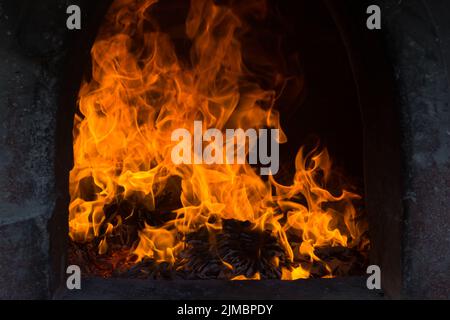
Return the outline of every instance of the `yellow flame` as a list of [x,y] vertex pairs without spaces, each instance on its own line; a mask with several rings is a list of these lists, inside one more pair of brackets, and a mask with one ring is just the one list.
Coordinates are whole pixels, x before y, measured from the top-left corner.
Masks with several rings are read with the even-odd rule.
[[257,271],[253,276],[249,277],[247,277],[244,275],[240,275],[232,278],[231,280],[260,280],[261,278],[259,273]]
[[[139,197],[150,211],[155,209],[157,197],[165,190],[171,177],[181,177],[181,207],[175,210],[178,217],[159,227],[147,225],[141,230],[133,251],[139,260],[145,257],[174,263],[183,247],[181,234],[191,233],[207,223],[210,217],[216,218],[210,227],[220,230],[222,219],[248,220],[259,229],[270,230],[283,246],[291,262],[298,255],[305,255],[313,261],[320,261],[314,252],[316,247],[341,245],[347,247],[360,246],[365,225],[355,222],[356,212],[352,202],[360,196],[344,190],[338,197],[326,190],[323,184],[331,174],[331,162],[326,150],[315,151],[307,155],[300,149],[295,160],[296,172],[291,185],[282,185],[272,177],[265,182],[249,164],[212,164],[174,165],[171,159],[171,150],[177,144],[169,139],[174,129],[183,128],[191,131],[194,120],[202,120],[204,129],[217,128],[223,131],[228,128],[281,128],[279,114],[274,108],[276,92],[263,89],[247,77],[250,73],[242,63],[241,45],[236,33],[243,24],[239,18],[229,7],[216,5],[212,0],[192,0],[185,27],[186,34],[192,43],[189,64],[179,59],[168,35],[158,30],[148,11],[157,1],[115,0],[107,15],[105,22],[92,48],[92,78],[82,84],[79,94],[79,111],[74,120],[74,166],[70,174],[70,196],[69,216],[70,236],[74,241],[85,242],[102,236],[98,253],[107,252],[108,236],[120,227],[121,221],[108,223],[106,233],[100,230],[105,221],[104,206],[112,202],[120,195],[124,198]],[[291,270],[283,269],[282,278],[291,280],[308,277],[310,272],[299,266]],[[288,234],[297,234],[303,242],[295,248],[288,240]],[[86,197],[86,180],[93,186],[94,197]],[[286,135],[281,131],[280,143],[286,142]],[[261,275],[255,274],[251,279],[259,279]],[[232,279],[246,278],[240,275]]]

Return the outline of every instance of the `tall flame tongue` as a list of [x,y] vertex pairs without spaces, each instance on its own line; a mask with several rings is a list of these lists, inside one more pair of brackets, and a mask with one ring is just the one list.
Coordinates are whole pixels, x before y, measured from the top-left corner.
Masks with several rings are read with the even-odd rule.
[[[366,244],[363,235],[366,226],[356,223],[356,211],[352,203],[359,195],[344,191],[337,197],[325,189],[331,173],[331,164],[326,151],[316,151],[306,156],[300,149],[295,160],[296,171],[292,184],[288,186],[277,183],[272,176],[265,182],[249,164],[212,164],[175,165],[171,159],[171,151],[177,142],[171,142],[171,134],[175,129],[184,128],[193,132],[193,122],[201,119],[204,129],[217,128],[223,131],[228,128],[257,129],[270,127],[280,129],[280,143],[286,142],[286,138],[279,125],[279,114],[274,110],[275,92],[264,90],[257,84],[249,81],[249,72],[242,63],[241,46],[235,33],[243,24],[228,6],[220,6],[209,0],[192,0],[186,23],[186,35],[191,41],[190,63],[182,62],[177,55],[169,37],[158,30],[148,12],[157,0],[116,0],[107,15],[106,20],[92,49],[92,79],[82,84],[79,95],[79,110],[82,115],[76,115],[74,126],[74,167],[70,174],[70,200],[69,215],[70,237],[77,242],[89,242],[99,238],[99,254],[106,253],[111,238],[137,210],[118,207],[119,214],[112,216],[105,214],[107,206],[124,199],[140,204],[149,212],[157,211],[159,198],[169,190],[178,188],[177,207],[165,212],[161,223],[142,225],[131,252],[137,262],[145,258],[173,264],[180,260],[180,254],[185,247],[185,236],[204,228],[212,235],[220,234],[225,220],[250,221],[252,230],[266,233],[282,247],[288,263],[282,269],[281,278],[286,279],[308,278],[310,265],[297,263],[299,255],[312,262],[321,262],[316,252],[316,248],[340,246],[360,249]],[[234,274],[235,279],[259,279],[259,272],[249,276]],[[221,255],[221,262],[229,269],[235,267]],[[332,276],[332,266],[325,264],[326,276]],[[275,257],[269,261],[277,268],[280,261]]]

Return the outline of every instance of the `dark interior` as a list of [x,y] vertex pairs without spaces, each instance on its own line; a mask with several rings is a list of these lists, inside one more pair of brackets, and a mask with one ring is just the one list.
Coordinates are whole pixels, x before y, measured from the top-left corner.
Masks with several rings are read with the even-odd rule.
[[[364,197],[364,160],[362,115],[357,82],[354,76],[353,65],[340,30],[332,13],[333,8],[327,2],[317,1],[301,1],[291,2],[269,1],[270,11],[269,17],[263,22],[250,18],[250,31],[242,37],[244,60],[250,69],[256,70],[269,61],[278,61],[271,66],[272,70],[259,78],[262,86],[271,87],[270,72],[280,72],[290,78],[282,90],[275,88],[279,93],[277,107],[281,113],[282,126],[288,137],[288,143],[280,147],[281,168],[278,176],[281,181],[288,180],[294,169],[293,156],[302,145],[311,148],[317,145],[328,149],[335,167],[345,175],[347,181]],[[61,188],[67,190],[67,172],[72,168],[66,164],[71,162],[71,133],[68,129],[72,127],[73,112],[76,112],[76,97],[79,83],[83,77],[89,77],[90,63],[89,49],[95,38],[96,31],[101,24],[101,16],[104,15],[111,1],[104,1],[96,5],[97,19],[90,19],[89,30],[73,40],[75,53],[68,58],[76,62],[68,63],[67,77],[77,80],[67,81],[69,95],[63,97],[66,105],[72,105],[73,109],[62,109],[59,116],[61,128],[59,152],[63,161],[59,162],[62,170]],[[160,19],[159,23],[163,31],[176,34],[177,26],[183,25],[189,6],[181,1],[169,1],[155,7],[156,14]],[[186,41],[177,39],[175,34],[174,39],[179,56],[183,57],[189,45]],[[64,195],[59,203],[67,209],[68,195]],[[81,63],[84,68],[70,68]]]

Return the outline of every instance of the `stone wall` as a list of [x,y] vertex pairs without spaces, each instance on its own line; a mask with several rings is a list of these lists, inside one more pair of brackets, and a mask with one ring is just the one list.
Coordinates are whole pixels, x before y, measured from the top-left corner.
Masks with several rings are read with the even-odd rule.
[[[58,30],[64,31],[60,26],[65,24],[64,16],[65,10],[64,1],[52,1],[34,2],[24,0],[15,2],[0,1],[0,61],[1,65],[0,86],[0,237],[0,298],[49,298],[50,265],[49,254],[50,239],[47,230],[48,222],[54,211],[56,195],[54,171],[54,149],[57,105],[58,81],[64,51],[63,36]],[[39,19],[45,15],[45,20]]]
[[[64,262],[64,244],[67,232],[66,210],[62,204],[67,198],[66,178],[56,179],[56,172],[66,176],[71,165],[71,147],[70,135],[77,89],[83,67],[80,62],[89,54],[89,43],[96,34],[92,31],[98,23],[100,13],[107,7],[108,1],[77,1],[55,0],[30,1],[24,0],[10,1],[2,0],[0,6],[0,135],[0,298],[49,298],[61,275]],[[66,7],[71,4],[78,4],[84,9],[82,31],[68,31],[66,27]],[[64,121],[55,121],[60,115],[64,115]]]
[[402,197],[404,211],[402,257],[402,291],[398,297],[427,298],[450,298],[450,81],[450,6],[447,0],[417,0],[401,1],[387,0],[380,2],[384,16],[383,30],[396,81],[401,132],[403,193]]

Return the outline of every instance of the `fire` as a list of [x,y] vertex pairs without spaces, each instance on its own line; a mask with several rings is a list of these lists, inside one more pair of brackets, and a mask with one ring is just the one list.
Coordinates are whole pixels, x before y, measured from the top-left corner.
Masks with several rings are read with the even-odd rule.
[[[179,57],[169,36],[159,30],[150,13],[157,0],[115,0],[92,49],[92,77],[81,85],[79,96],[79,111],[74,120],[74,166],[70,174],[69,188],[71,199],[69,210],[70,238],[76,242],[89,242],[99,239],[98,254],[107,253],[112,238],[138,210],[118,208],[119,214],[107,216],[105,207],[122,199],[132,199],[131,203],[139,203],[149,212],[159,211],[160,198],[168,191],[179,189],[178,206],[163,213],[165,217],[161,223],[144,223],[137,232],[138,236],[129,254],[137,262],[145,258],[173,264],[181,259],[180,255],[186,246],[185,236],[206,227],[211,236],[221,233],[224,220],[249,221],[254,230],[267,232],[283,247],[289,266],[282,266],[281,279],[309,278],[312,263],[323,262],[316,252],[317,248],[338,246],[352,248],[362,251],[367,248],[366,225],[358,219],[358,214],[353,202],[361,196],[343,189],[338,195],[326,189],[332,173],[331,161],[326,150],[314,150],[308,154],[301,148],[295,159],[296,172],[291,185],[282,185],[272,176],[264,180],[249,163],[199,164],[173,164],[170,153],[177,142],[171,141],[171,132],[180,128],[191,130],[194,121],[202,121],[203,129],[214,128],[224,131],[230,128],[252,129],[279,128],[279,144],[288,141],[280,125],[280,115],[275,108],[276,91],[264,89],[251,80],[250,72],[243,63],[238,32],[244,24],[229,6],[215,4],[213,0],[192,0],[184,32],[192,44],[188,61]],[[249,275],[234,274],[230,279],[260,279],[260,273]],[[234,266],[224,257],[219,257],[228,270]],[[325,264],[326,276],[333,276],[332,266]],[[275,257],[270,263],[279,268],[279,259]],[[301,256],[311,263],[306,265],[298,262]],[[254,1],[259,6],[264,9],[263,1]]]

